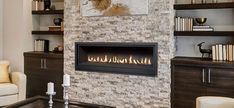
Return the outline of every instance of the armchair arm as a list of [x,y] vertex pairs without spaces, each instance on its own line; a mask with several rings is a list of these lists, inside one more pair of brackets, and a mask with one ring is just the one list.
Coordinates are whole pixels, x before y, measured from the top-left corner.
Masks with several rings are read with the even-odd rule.
[[26,96],[26,75],[24,73],[20,72],[11,72],[10,74],[12,83],[16,85],[17,85],[19,91],[18,96],[18,101],[25,100]]

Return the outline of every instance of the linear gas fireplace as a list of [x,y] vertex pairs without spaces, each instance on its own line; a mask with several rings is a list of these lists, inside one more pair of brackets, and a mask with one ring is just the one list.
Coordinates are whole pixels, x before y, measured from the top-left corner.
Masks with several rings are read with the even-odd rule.
[[92,71],[99,72],[117,73],[120,74],[143,75],[146,76],[157,76],[157,58],[158,54],[157,47],[157,43],[107,43],[101,42],[97,43],[89,42],[77,42],[76,45],[75,57],[76,61],[75,66],[76,70],[82,70],[92,72]]

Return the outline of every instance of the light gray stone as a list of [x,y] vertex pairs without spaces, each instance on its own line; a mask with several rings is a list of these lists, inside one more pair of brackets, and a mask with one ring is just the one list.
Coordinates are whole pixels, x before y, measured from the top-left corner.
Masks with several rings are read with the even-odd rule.
[[[65,0],[65,27],[64,46],[65,50],[64,55],[64,72],[71,75],[71,87],[69,90],[69,96],[72,100],[90,103],[114,106],[121,108],[170,108],[170,89],[171,77],[170,60],[174,55],[175,50],[173,33],[174,23],[174,12],[173,8],[174,0],[149,0],[149,14],[144,16],[125,16],[103,17],[82,17],[80,13],[80,0]],[[159,44],[158,69],[158,77],[151,77],[126,75],[103,73],[80,71],[75,71],[75,58],[74,56],[75,42],[156,42]]]

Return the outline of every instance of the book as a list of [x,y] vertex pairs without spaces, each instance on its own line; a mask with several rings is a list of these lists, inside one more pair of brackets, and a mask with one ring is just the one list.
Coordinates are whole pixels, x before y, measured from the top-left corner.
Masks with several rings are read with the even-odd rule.
[[34,51],[36,51],[43,52],[41,51],[45,52],[49,52],[49,40],[40,39],[36,39],[34,42]]
[[193,28],[193,31],[213,31],[213,28],[201,29],[199,29]]
[[218,47],[219,60],[221,60],[222,62],[223,58],[223,48],[222,44],[219,44]]
[[228,51],[229,49],[229,61],[233,61],[233,50],[232,46],[234,45],[228,45],[229,47]]
[[217,60],[219,60],[219,46],[217,45],[215,45],[215,49],[216,53],[215,51],[216,59]]
[[233,50],[232,55],[232,61],[234,61],[234,45],[232,45],[232,52]]
[[226,61],[227,60],[227,56],[226,45],[223,45],[223,60]]
[[209,26],[193,26],[193,28],[197,29],[201,29],[212,28]]
[[215,45],[213,45],[212,48],[212,60],[214,60],[215,62],[216,58],[216,52],[215,54],[216,50]]

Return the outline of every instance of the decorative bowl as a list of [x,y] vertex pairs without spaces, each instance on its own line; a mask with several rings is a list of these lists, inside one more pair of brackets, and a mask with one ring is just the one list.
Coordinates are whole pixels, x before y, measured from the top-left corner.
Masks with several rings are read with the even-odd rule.
[[200,25],[201,25],[201,26],[205,24],[207,20],[207,18],[195,18],[196,22]]

